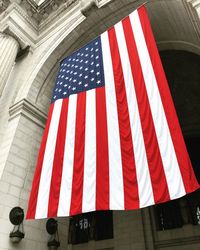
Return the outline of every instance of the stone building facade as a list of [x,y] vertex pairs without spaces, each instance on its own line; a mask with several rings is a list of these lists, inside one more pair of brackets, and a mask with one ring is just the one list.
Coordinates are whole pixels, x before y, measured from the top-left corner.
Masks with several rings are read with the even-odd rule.
[[[9,214],[11,209],[16,206],[22,207],[26,213],[28,200],[39,148],[47,116],[52,91],[60,60],[91,40],[107,29],[144,2],[140,0],[37,0],[0,0],[0,249],[6,249],[41,250],[48,249],[47,244],[49,237],[46,231],[46,220],[24,221],[25,238],[18,244],[14,244],[10,241],[9,234],[13,229],[13,225],[9,222]],[[146,4],[158,47],[161,53],[171,84],[171,89],[185,138],[200,138],[200,104],[198,95],[200,91],[199,80],[200,71],[198,67],[200,52],[200,0],[149,0]],[[121,212],[117,211],[113,212],[113,236],[109,239],[97,240],[91,239],[88,243],[72,244],[68,237],[69,229],[69,218],[57,218],[60,244],[60,249],[85,249],[124,250],[183,249],[200,250],[200,225],[193,225],[198,223],[198,217],[196,223],[192,223],[187,217],[184,202],[180,202],[184,220],[181,224],[165,226],[164,222],[161,223],[159,215],[163,213],[163,208],[148,208],[136,211]],[[179,77],[173,72],[173,68],[180,73]]]

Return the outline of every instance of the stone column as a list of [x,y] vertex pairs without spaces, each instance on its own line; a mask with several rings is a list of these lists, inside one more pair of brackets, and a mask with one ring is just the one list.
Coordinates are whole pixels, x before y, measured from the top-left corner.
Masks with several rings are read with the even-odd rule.
[[20,46],[17,40],[11,36],[3,33],[0,33],[0,97],[1,97],[3,90],[6,84],[6,82],[8,78],[14,64],[16,57],[18,51]]

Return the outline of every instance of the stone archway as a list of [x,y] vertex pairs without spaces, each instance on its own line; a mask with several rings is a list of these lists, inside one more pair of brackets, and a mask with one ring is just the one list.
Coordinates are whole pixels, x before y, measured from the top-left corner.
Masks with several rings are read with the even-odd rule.
[[[10,208],[19,205],[26,209],[38,152],[52,91],[54,81],[60,60],[102,32],[125,15],[129,13],[131,9],[136,7],[135,2],[125,0],[123,1],[111,1],[111,4],[102,9],[92,11],[86,19],[81,13],[79,6],[76,6],[67,26],[63,27],[61,23],[59,27],[53,26],[51,35],[44,33],[46,37],[41,35],[38,39],[38,43],[36,47],[23,62],[17,62],[12,78],[17,86],[16,90],[17,94],[11,103],[9,119],[6,134],[9,141],[5,141],[5,147],[3,152],[6,156],[3,163],[4,167],[1,180],[2,198],[7,211],[2,220],[3,225],[9,225],[8,214]],[[173,6],[165,5],[164,2],[160,5],[152,0],[152,4],[148,7],[152,24],[156,37],[157,42],[161,49],[173,48],[177,44],[176,49],[185,49],[189,51],[194,51],[198,54],[200,49],[196,43],[196,14],[194,20],[189,17],[186,15],[188,9],[184,7],[183,3],[189,6],[185,1],[170,1],[174,3],[178,2],[180,5],[173,4]],[[45,229],[45,221],[40,222],[26,222],[25,225],[27,234],[25,239],[22,243],[22,247],[27,250],[30,244],[33,249],[43,249],[46,247],[47,237]],[[65,219],[61,219],[61,240],[62,244],[61,249],[66,249],[67,223]],[[181,26],[181,20],[185,18],[185,14],[188,25],[183,35],[179,33]],[[169,22],[169,31],[165,34],[165,29],[160,29],[160,25],[161,20]],[[179,21],[171,26],[180,6],[182,11],[183,17],[174,20]],[[12,247],[7,241],[3,247],[11,249]],[[156,20],[154,13],[159,10],[159,15]],[[195,8],[190,6],[193,14],[196,13]],[[174,37],[173,30],[177,28],[177,33]],[[168,21],[170,13],[172,13],[173,18]],[[188,29],[190,30],[190,37],[186,36]],[[118,229],[120,234],[120,227]]]
[[[44,54],[40,56],[42,62],[32,78],[30,78],[30,82],[27,99],[33,103],[37,103],[41,109],[47,112],[47,108],[45,106],[50,102],[50,89],[52,89],[54,80],[59,66],[59,61],[97,36],[124,16],[130,13],[130,8],[134,9],[137,5],[127,0],[117,5],[115,2],[112,2],[103,9],[99,9],[91,12],[87,18],[83,18],[78,15],[79,21],[72,31],[70,29],[58,44],[51,43],[51,53],[46,53],[46,50],[42,52]],[[172,49],[189,51],[200,55],[200,48],[198,45],[198,33],[195,24],[198,19],[198,15],[194,7],[185,1],[171,1],[171,7],[167,9],[170,5],[166,3],[159,3],[159,1],[150,1],[147,5],[150,19],[157,43],[160,50]],[[185,18],[186,27],[181,31],[181,30]],[[41,96],[45,95],[45,91],[49,96],[44,96],[40,103]],[[155,19],[155,13],[159,10],[159,14]],[[180,11],[181,8],[182,17],[178,14]],[[190,36],[188,36],[188,32],[190,32]],[[58,33],[56,37],[60,37]],[[57,40],[55,36],[54,41]]]

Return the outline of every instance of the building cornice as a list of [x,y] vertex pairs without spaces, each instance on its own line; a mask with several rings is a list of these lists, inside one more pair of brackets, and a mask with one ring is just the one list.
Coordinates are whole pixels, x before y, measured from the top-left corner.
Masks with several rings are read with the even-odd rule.
[[61,6],[65,9],[72,5],[75,2],[79,3],[79,0],[47,0],[43,2],[43,3],[39,5],[34,2],[36,1],[30,0],[25,0],[23,4],[23,6],[27,11],[28,14],[38,22],[38,24],[40,24],[50,16],[51,16],[52,13],[56,13],[57,11]]
[[[94,6],[98,8],[100,8],[113,1],[114,0],[65,0],[63,1],[63,0],[58,2],[61,4],[55,4],[54,7],[50,13],[48,12],[44,12],[43,14],[43,18],[40,22],[39,28],[39,32],[40,34],[45,30],[50,27],[51,27],[55,26],[56,20],[59,17],[59,19],[63,19],[61,18],[60,17],[64,16],[68,16],[70,11],[76,6],[85,17],[88,15],[86,13]],[[61,3],[62,1],[62,5]]]
[[21,115],[21,116],[25,117],[34,123],[43,128],[45,127],[46,119],[47,119],[47,115],[37,107],[26,99],[23,99],[21,100],[9,108],[9,114],[10,116],[9,120],[11,120]]
[[43,41],[41,41],[45,36],[49,36],[51,32],[55,33],[55,29],[60,25],[62,26],[61,19],[63,23],[66,20],[63,17],[71,19],[68,14],[80,13],[74,15],[80,17],[80,15],[85,16],[83,19],[89,14],[93,6],[99,8],[115,0],[47,0],[39,4],[33,0],[23,0],[25,1],[17,0],[0,0],[0,31],[8,34],[16,38],[20,45],[22,49],[27,48],[25,47],[29,46],[31,51]]
[[[75,0],[65,1],[62,5],[59,6],[57,5],[54,6],[54,10],[50,12],[47,12],[43,13],[43,18],[40,22],[39,27],[39,32],[40,34],[45,30],[50,27],[54,27],[57,20],[58,19],[63,19],[60,17],[64,16],[68,16],[70,13],[71,9],[79,3],[79,1]],[[61,0],[60,2],[62,2]]]
[[0,32],[8,34],[14,37],[19,43],[22,49],[27,48],[25,47],[29,46],[33,48],[37,40],[38,32],[38,25],[33,19],[29,17],[24,9],[18,4],[14,2],[10,4],[6,10],[0,15]]
[[74,3],[82,5],[83,9],[85,9],[89,6],[94,4],[99,8],[114,0],[46,0],[40,4],[39,3],[38,5],[39,1],[29,0],[23,0],[25,1],[17,0],[0,0],[0,14],[9,8],[9,6],[13,4],[14,3],[20,5],[25,11],[28,16],[34,19],[37,24],[39,24],[49,17],[51,14],[57,12],[58,9],[62,6],[63,10],[69,7]]

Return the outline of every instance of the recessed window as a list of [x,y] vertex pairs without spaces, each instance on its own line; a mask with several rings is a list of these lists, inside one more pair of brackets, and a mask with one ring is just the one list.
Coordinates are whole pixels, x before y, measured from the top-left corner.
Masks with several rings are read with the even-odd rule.
[[175,228],[182,227],[183,223],[183,220],[180,212],[180,208],[179,203],[176,199],[175,201],[171,201],[166,203],[160,204],[155,206],[156,219],[157,225],[157,229],[160,230],[164,230],[171,229]]
[[97,211],[95,212],[91,212],[78,215],[71,217],[70,220],[69,230],[68,241],[69,244],[78,244],[85,243],[91,240],[104,240],[113,238],[113,220],[112,211]]
[[[157,230],[164,230],[182,227],[185,223],[186,224],[200,225],[200,190],[198,190],[181,198],[176,200],[161,204],[155,206],[155,216],[156,220]],[[185,139],[186,144],[195,174],[198,181],[200,184],[200,156],[199,152],[200,144],[200,137],[196,138],[191,138]]]

